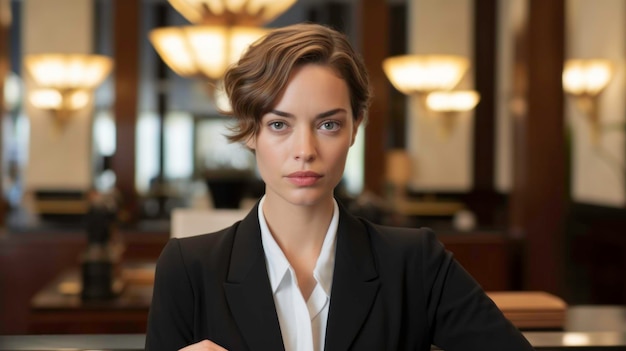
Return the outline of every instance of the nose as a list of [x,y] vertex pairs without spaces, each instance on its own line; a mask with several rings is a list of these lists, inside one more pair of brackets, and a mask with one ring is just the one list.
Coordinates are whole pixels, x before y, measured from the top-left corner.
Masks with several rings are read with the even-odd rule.
[[294,134],[295,139],[293,147],[294,158],[297,160],[307,162],[313,161],[316,157],[317,149],[317,140],[314,132],[309,128],[301,128],[299,132]]

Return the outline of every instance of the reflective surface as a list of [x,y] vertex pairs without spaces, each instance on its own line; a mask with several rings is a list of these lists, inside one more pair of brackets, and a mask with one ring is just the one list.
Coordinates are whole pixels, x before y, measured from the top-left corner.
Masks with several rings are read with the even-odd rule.
[[[52,351],[71,350],[75,351],[82,350],[97,351],[135,351],[144,350],[144,342],[145,336],[141,334],[113,334],[109,335],[40,335],[18,336],[0,336],[0,350],[5,351]],[[534,347],[539,350],[626,350],[626,332],[526,332],[524,334]]]
[[598,349],[626,350],[626,333],[622,332],[527,332],[523,334],[536,349],[556,350],[565,349],[585,349],[589,348]]
[[36,351],[67,350],[114,351],[125,351],[144,350],[145,334],[112,334],[110,335],[35,335],[13,336],[0,336],[0,350],[5,351],[17,351],[25,350]]
[[578,305],[568,307],[565,326],[564,330],[570,332],[579,331],[586,331],[584,332],[599,331],[626,332],[626,308],[623,306],[616,306],[606,305],[602,306],[596,305]]

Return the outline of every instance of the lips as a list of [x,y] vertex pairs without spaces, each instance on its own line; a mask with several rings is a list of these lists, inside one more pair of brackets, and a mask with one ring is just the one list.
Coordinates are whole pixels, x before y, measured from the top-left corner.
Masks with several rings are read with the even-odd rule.
[[313,171],[299,171],[290,174],[285,178],[289,181],[295,185],[300,186],[310,186],[315,184],[323,176]]

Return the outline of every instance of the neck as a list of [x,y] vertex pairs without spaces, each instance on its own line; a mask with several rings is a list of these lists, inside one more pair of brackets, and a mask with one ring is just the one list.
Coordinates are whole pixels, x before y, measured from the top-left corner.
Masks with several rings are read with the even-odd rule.
[[266,196],[263,205],[263,214],[270,230],[274,238],[283,251],[288,256],[303,254],[319,254],[333,214],[334,208],[334,201],[332,197],[317,204],[306,206],[298,206],[290,204],[283,200]]

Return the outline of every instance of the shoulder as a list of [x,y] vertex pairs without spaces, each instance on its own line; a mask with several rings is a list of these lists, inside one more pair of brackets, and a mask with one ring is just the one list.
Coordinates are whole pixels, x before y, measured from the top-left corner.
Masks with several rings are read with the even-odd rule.
[[169,241],[176,241],[185,254],[193,256],[198,254],[203,255],[215,251],[220,251],[224,245],[232,244],[232,241],[239,223],[239,221],[231,226],[216,232],[198,235],[177,239],[172,239]]
[[394,227],[375,224],[363,219],[361,219],[366,228],[372,242],[383,245],[386,244],[395,247],[403,247],[415,249],[432,248],[432,247],[441,245],[437,238],[435,233],[432,229],[424,227],[420,228],[400,227]]
[[236,230],[239,223],[236,223],[232,226],[216,232],[182,238],[174,238],[170,239],[164,248],[157,262],[157,269],[167,266],[184,266],[186,270],[204,267],[208,265],[216,265],[227,264],[231,251]]
[[374,251],[380,263],[384,261],[391,263],[411,266],[422,269],[435,269],[450,262],[453,256],[438,239],[434,231],[429,228],[421,228],[393,227],[374,224],[365,220],[361,219],[367,230],[373,253]]

